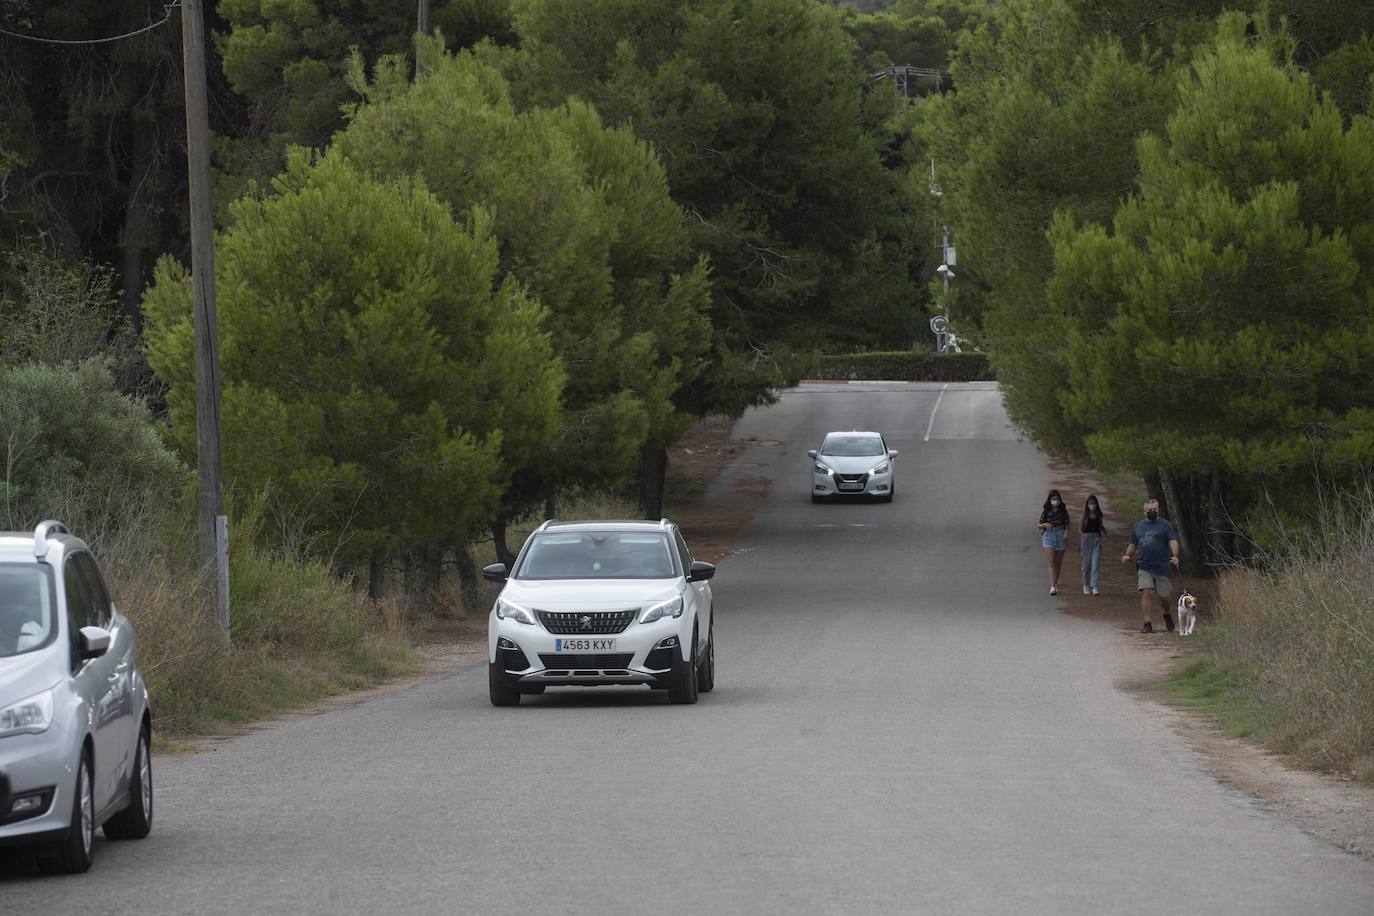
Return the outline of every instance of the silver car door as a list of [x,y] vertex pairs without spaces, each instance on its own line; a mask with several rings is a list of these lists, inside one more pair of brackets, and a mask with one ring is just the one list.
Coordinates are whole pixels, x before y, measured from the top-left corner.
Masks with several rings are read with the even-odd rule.
[[72,653],[73,685],[86,710],[94,748],[93,780],[95,809],[98,813],[111,802],[118,790],[121,773],[120,762],[123,755],[118,728],[118,684],[115,672],[116,662],[110,651],[97,658],[82,661],[79,656],[79,628],[98,625],[75,554],[65,558],[63,569],[64,589],[69,622],[73,628],[71,640]]
[[136,720],[133,688],[134,636],[132,627],[128,620],[115,611],[97,565],[90,554],[82,553],[76,556],[95,624],[110,631],[111,641],[108,653],[111,663],[111,690],[108,696],[108,721],[101,726],[112,730],[110,737],[120,755],[117,761],[111,760],[117,773],[113,774],[117,791],[125,787],[131,774],[139,724]]

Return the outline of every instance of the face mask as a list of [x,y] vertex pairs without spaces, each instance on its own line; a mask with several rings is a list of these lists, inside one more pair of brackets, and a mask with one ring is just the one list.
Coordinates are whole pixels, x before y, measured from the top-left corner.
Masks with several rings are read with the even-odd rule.
[[1061,501],[1058,499],[1051,499],[1051,506],[1058,508],[1061,504]]
[[1098,509],[1098,505],[1095,503],[1089,503],[1088,506],[1089,511],[1096,512]]
[[1159,516],[1158,512],[1154,510],[1149,510],[1151,511],[1147,511],[1146,516],[1147,520],[1152,521],[1157,520]]

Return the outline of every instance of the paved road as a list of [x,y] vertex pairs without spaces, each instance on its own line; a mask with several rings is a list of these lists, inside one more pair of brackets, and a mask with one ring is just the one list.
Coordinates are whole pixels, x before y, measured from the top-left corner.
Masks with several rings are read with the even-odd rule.
[[[292,722],[230,742],[214,753],[162,761],[155,835],[141,844],[100,843],[94,872],[76,879],[0,878],[0,909],[5,915],[102,909],[118,913],[918,913],[1369,913],[1374,910],[1374,866],[1300,832],[1214,780],[1158,713],[1115,688],[1127,640],[1118,628],[1065,617],[1045,593],[1032,519],[1049,475],[1042,455],[1008,431],[998,394],[990,385],[819,385],[788,392],[777,406],[745,416],[735,435],[762,440],[717,483],[716,499],[773,480],[754,523],[717,576],[718,687],[695,707],[671,707],[644,690],[552,693],[509,711],[487,705],[484,670],[470,667],[346,710]],[[804,453],[831,427],[881,428],[901,451],[898,497],[892,505],[811,506]]]

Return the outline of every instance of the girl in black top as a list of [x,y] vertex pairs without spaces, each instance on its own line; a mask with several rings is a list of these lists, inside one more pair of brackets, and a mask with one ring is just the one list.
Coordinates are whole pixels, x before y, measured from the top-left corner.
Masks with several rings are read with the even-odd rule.
[[1052,489],[1043,505],[1039,525],[1042,535],[1042,547],[1045,551],[1050,581],[1050,595],[1057,595],[1057,585],[1062,567],[1064,553],[1067,548],[1066,533],[1069,522],[1069,514],[1057,489]]
[[1099,574],[1102,536],[1106,533],[1099,501],[1095,495],[1090,494],[1086,499],[1080,526],[1080,550],[1082,570],[1082,581],[1084,594],[1098,595]]

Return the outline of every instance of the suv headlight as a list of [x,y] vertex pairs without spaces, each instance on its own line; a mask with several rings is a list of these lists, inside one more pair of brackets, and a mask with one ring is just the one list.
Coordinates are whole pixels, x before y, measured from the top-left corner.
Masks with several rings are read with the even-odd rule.
[[891,468],[890,463],[885,462],[872,469],[869,473],[875,475],[888,473]]
[[656,604],[645,610],[639,622],[646,624],[664,618],[676,618],[681,616],[684,610],[684,602],[680,596]]
[[37,734],[46,731],[53,722],[53,694],[51,690],[26,698],[0,709],[0,738],[18,734]]
[[819,473],[830,475],[834,473],[832,469],[818,462],[814,466],[814,470]]
[[521,606],[512,603],[502,598],[498,598],[495,605],[495,613],[499,619],[508,619],[526,625],[534,625],[534,618],[529,610]]

